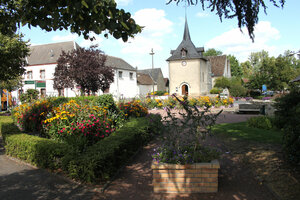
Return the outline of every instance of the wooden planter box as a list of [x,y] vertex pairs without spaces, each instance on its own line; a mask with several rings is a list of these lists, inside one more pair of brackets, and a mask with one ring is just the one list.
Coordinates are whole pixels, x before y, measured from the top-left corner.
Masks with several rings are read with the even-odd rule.
[[214,160],[209,163],[200,163],[185,165],[170,164],[160,163],[153,162],[151,167],[153,171],[153,184],[155,193],[213,193],[218,191],[218,170],[220,167],[218,160]]

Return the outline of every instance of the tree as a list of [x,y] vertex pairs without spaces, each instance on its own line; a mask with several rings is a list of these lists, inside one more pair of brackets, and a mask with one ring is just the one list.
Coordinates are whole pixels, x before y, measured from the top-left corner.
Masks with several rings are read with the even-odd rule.
[[232,55],[228,55],[228,58],[230,62],[231,74],[231,76],[238,77],[242,77],[243,75],[242,69],[236,57]]
[[14,34],[10,36],[7,36],[0,33],[0,71],[1,69],[0,78],[0,82],[2,81],[13,80],[22,75],[25,71],[24,67],[26,63],[26,60],[24,59],[29,53],[28,43],[22,40],[22,36]]
[[261,65],[264,60],[269,58],[269,53],[267,51],[263,50],[260,52],[252,52],[249,57],[249,61],[252,67],[252,69],[255,73],[256,72],[261,68]]
[[252,73],[252,69],[250,61],[246,61],[242,63],[241,62],[240,68],[241,66],[243,77],[249,78]]
[[223,52],[215,49],[213,48],[208,49],[207,51],[205,51],[203,55],[206,56],[218,56],[223,54]]
[[[258,22],[258,15],[261,8],[263,8],[266,15],[267,6],[264,0],[207,0],[199,0],[202,5],[202,9],[204,10],[206,5],[208,4],[207,8],[212,12],[216,12],[222,22],[223,17],[226,19],[231,19],[236,17],[238,21],[238,26],[240,29],[244,26],[246,26],[250,37],[254,42],[254,27]],[[188,5],[194,5],[198,4],[198,0],[172,0],[168,0],[167,4],[169,4],[176,1],[177,5],[181,2],[188,2]],[[269,0],[274,6],[283,8],[285,0]]]
[[141,27],[136,24],[130,13],[126,12],[122,9],[118,9],[114,0],[92,0],[70,1],[64,1],[50,0],[46,1],[26,0],[0,0],[0,18],[3,23],[0,24],[0,30],[2,34],[11,35],[17,31],[18,27],[28,25],[29,29],[32,26],[37,27],[37,26],[46,31],[64,30],[69,30],[73,33],[77,33],[79,35],[83,35],[85,39],[89,38],[91,32],[97,34],[101,34],[104,30],[106,38],[110,34],[117,39],[122,38],[123,41],[127,41],[128,37],[132,37],[141,31]]
[[2,89],[6,89],[11,92],[12,91],[17,89],[23,86],[22,81],[22,77],[20,76],[18,77],[17,77],[14,79],[9,80],[0,82],[0,90]]
[[103,52],[99,50],[92,47],[88,49],[81,48],[68,52],[63,51],[57,62],[58,63],[54,74],[54,89],[60,89],[70,87],[72,88],[76,85],[80,86],[82,94],[91,92],[95,93],[100,89],[104,92],[110,85],[114,80],[114,74],[113,69],[109,66],[105,66],[106,58]]
[[255,72],[251,75],[248,87],[252,89],[260,89],[264,83],[266,85],[268,89],[277,91],[281,91],[288,87],[289,81],[293,79],[295,77],[296,71],[295,67],[294,67],[290,57],[287,57],[280,55],[277,58],[273,57],[264,57],[264,58],[261,63],[260,61],[258,67]]

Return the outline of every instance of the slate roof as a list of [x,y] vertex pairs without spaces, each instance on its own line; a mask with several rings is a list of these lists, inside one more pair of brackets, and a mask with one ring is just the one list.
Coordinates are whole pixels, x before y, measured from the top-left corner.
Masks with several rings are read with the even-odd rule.
[[159,74],[162,73],[161,68],[154,68],[153,71],[153,75],[152,73],[152,69],[150,69],[138,70],[139,74],[140,73],[148,74],[151,78],[152,76],[152,78],[157,84],[158,80]]
[[293,80],[290,82],[300,82],[300,75],[298,76]]
[[111,67],[113,68],[127,70],[132,71],[136,71],[136,68],[132,67],[132,66],[122,59],[117,57],[111,56],[107,56],[106,65]]
[[225,63],[227,59],[226,60],[226,55],[221,55],[223,56],[209,56],[207,57],[211,64],[211,70],[215,77],[216,76],[223,76],[224,72],[225,64],[227,63]]
[[[204,56],[203,58],[202,52],[203,53],[204,49],[203,47],[197,48],[195,46],[191,40],[187,20],[185,17],[185,26],[184,30],[183,39],[181,43],[179,45],[176,50],[171,50],[170,54],[171,53],[172,55],[166,60],[169,61],[186,59],[202,59],[206,60]],[[187,53],[185,57],[182,57],[182,52],[183,48]]]
[[[30,56],[27,57],[28,65],[33,65],[48,64],[57,63],[57,60],[61,54],[62,51],[71,51],[80,47],[76,42],[72,41],[67,41],[69,42],[63,42],[47,44],[40,45],[30,46]],[[111,56],[107,56],[106,65],[114,68],[128,70],[135,71],[137,70],[125,61],[123,59]]]
[[153,85],[153,81],[151,77],[147,74],[141,73],[138,72],[137,75],[137,83],[141,85]]
[[57,59],[58,59],[62,51],[62,50],[67,51],[71,51],[74,49],[79,47],[79,46],[76,42],[72,41],[67,41],[69,42],[65,42],[46,44],[40,45],[30,46],[30,56],[27,57],[28,65],[48,64],[53,63],[57,63]]

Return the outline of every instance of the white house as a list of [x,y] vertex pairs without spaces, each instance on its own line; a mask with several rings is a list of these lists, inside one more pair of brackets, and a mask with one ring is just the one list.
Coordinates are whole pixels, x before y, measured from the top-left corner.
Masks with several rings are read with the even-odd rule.
[[[70,41],[72,42],[64,42],[31,46],[30,49],[30,56],[26,58],[28,64],[25,68],[27,72],[23,75],[24,81],[24,85],[21,91],[24,92],[29,89],[38,89],[41,95],[54,96],[58,96],[60,95],[68,97],[73,97],[80,94],[78,88],[65,88],[59,91],[53,88],[53,81],[55,69],[57,65],[57,61],[62,51],[71,51],[80,47],[77,43]],[[116,99],[123,98],[132,98],[137,96],[138,92],[136,73],[137,70],[125,61],[119,58],[111,56],[107,56],[106,65],[113,68],[115,73],[114,81],[111,85],[109,90],[105,93],[111,93]],[[97,93],[101,94],[102,92]]]

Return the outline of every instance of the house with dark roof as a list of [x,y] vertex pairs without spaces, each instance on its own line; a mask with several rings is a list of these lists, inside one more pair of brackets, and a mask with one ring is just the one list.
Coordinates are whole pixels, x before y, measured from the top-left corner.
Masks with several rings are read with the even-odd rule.
[[[74,88],[65,88],[58,91],[53,88],[53,76],[57,65],[57,61],[62,51],[71,51],[80,47],[76,42],[69,41],[71,42],[64,42],[31,46],[30,49],[30,56],[26,57],[28,65],[24,68],[26,69],[26,73],[24,76],[24,85],[22,89],[24,92],[28,89],[38,89],[41,95],[54,96],[63,95],[61,96],[73,97],[79,95],[79,91],[74,85]],[[137,96],[138,92],[136,74],[137,70],[124,60],[123,59],[111,56],[107,56],[106,65],[112,67],[115,73],[114,82],[110,86],[109,90],[105,92],[110,93],[117,99],[122,98],[132,98]],[[100,90],[98,93],[99,94],[103,93]]]
[[161,68],[154,68],[152,69],[148,69],[138,70],[139,73],[141,73],[149,75],[154,82],[155,86],[156,84],[155,91],[166,91],[165,83],[163,74]]
[[169,89],[171,94],[175,93],[179,95],[183,95],[198,96],[209,93],[212,87],[211,66],[209,60],[203,56],[204,48],[202,47],[196,47],[193,43],[191,39],[188,26],[187,19],[185,19],[185,25],[184,29],[183,38],[176,50],[171,50],[171,56],[167,59],[169,66]]
[[210,61],[212,76],[212,86],[214,86],[215,82],[216,79],[220,77],[224,77],[231,78],[231,71],[230,62],[226,55],[222,55],[220,56],[209,56],[206,58]]
[[138,94],[141,96],[145,96],[153,91],[153,86],[155,92],[157,90],[157,86],[153,80],[150,75],[143,73],[138,72],[137,74],[137,78]]

